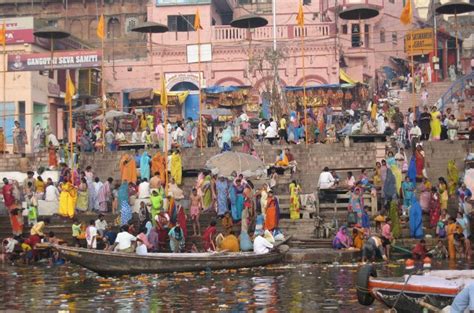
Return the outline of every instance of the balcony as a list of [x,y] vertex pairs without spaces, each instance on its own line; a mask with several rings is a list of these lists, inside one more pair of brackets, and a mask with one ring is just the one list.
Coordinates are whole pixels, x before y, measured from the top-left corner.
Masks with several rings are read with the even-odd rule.
[[211,0],[156,0],[155,2],[156,6],[172,6],[189,5],[206,4],[210,4],[211,2]]
[[[322,38],[326,38],[330,36],[333,31],[333,23],[319,23],[315,24],[310,24],[306,25],[302,28],[296,25],[287,25],[277,26],[277,40],[291,40],[297,38],[301,38],[303,33],[307,39]],[[210,33],[203,31],[201,34],[201,42],[223,43],[238,42],[248,40],[248,29],[243,29],[235,28],[228,26],[213,26]],[[195,44],[197,41],[197,32],[169,32],[162,35],[154,35],[157,36],[163,36],[163,42],[173,42],[177,44]],[[271,26],[267,26],[251,30],[252,40],[261,41],[271,41],[273,38],[273,29]]]

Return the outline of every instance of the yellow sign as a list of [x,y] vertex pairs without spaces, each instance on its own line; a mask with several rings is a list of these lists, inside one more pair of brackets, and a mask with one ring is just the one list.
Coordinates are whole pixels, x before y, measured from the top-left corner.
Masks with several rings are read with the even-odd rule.
[[[427,54],[433,51],[434,38],[433,29],[431,28],[425,28],[408,32],[405,37],[405,51],[408,55],[415,54],[413,55]],[[413,48],[412,46],[413,43]]]

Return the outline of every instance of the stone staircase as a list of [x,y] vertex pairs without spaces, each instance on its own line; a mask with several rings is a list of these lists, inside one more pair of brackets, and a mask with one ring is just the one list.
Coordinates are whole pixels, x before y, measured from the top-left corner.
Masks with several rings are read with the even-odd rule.
[[[449,88],[453,82],[447,81],[441,82],[434,82],[429,84],[426,88],[428,92],[428,106],[432,106],[436,104],[436,103],[443,95]],[[399,92],[400,100],[399,107],[402,112],[408,112],[408,108],[413,108],[413,102],[412,95],[411,91],[401,90]],[[422,92],[423,90],[416,94],[416,104],[421,108],[423,104],[421,98]]]

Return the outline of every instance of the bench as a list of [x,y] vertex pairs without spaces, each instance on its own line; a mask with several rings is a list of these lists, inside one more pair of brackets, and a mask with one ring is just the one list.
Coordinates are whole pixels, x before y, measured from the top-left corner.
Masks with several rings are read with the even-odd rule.
[[353,143],[362,142],[368,143],[375,142],[386,142],[387,140],[387,136],[383,134],[368,134],[364,135],[360,134],[362,135],[350,135],[349,138]]

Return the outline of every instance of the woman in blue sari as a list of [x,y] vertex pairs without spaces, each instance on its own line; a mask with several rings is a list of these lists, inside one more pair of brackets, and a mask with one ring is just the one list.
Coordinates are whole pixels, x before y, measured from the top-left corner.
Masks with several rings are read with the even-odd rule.
[[412,197],[412,201],[411,208],[409,212],[409,221],[410,233],[410,237],[418,239],[423,238],[423,227],[422,214],[422,210],[420,205],[416,199],[416,197]]
[[232,216],[234,221],[240,221],[242,217],[242,213],[244,205],[244,197],[243,192],[245,188],[245,187],[240,179],[236,179],[234,186],[236,195],[235,201],[235,205],[233,208],[232,212]]
[[228,182],[225,178],[221,176],[219,178],[216,183],[217,197],[217,212],[218,216],[223,216],[228,210],[228,205],[227,200],[229,196],[229,187]]
[[141,157],[140,162],[140,175],[142,180],[146,178],[148,182],[150,179],[150,163],[151,159],[147,152],[145,151],[144,151]]
[[118,199],[121,217],[121,225],[125,225],[126,224],[131,220],[132,216],[132,210],[129,204],[129,191],[128,182],[124,181],[120,187],[118,191]]
[[406,215],[407,210],[408,212],[408,207],[410,206],[412,202],[412,198],[414,193],[415,187],[414,183],[412,182],[411,181],[409,176],[405,176],[405,180],[402,184],[403,205],[403,214]]

